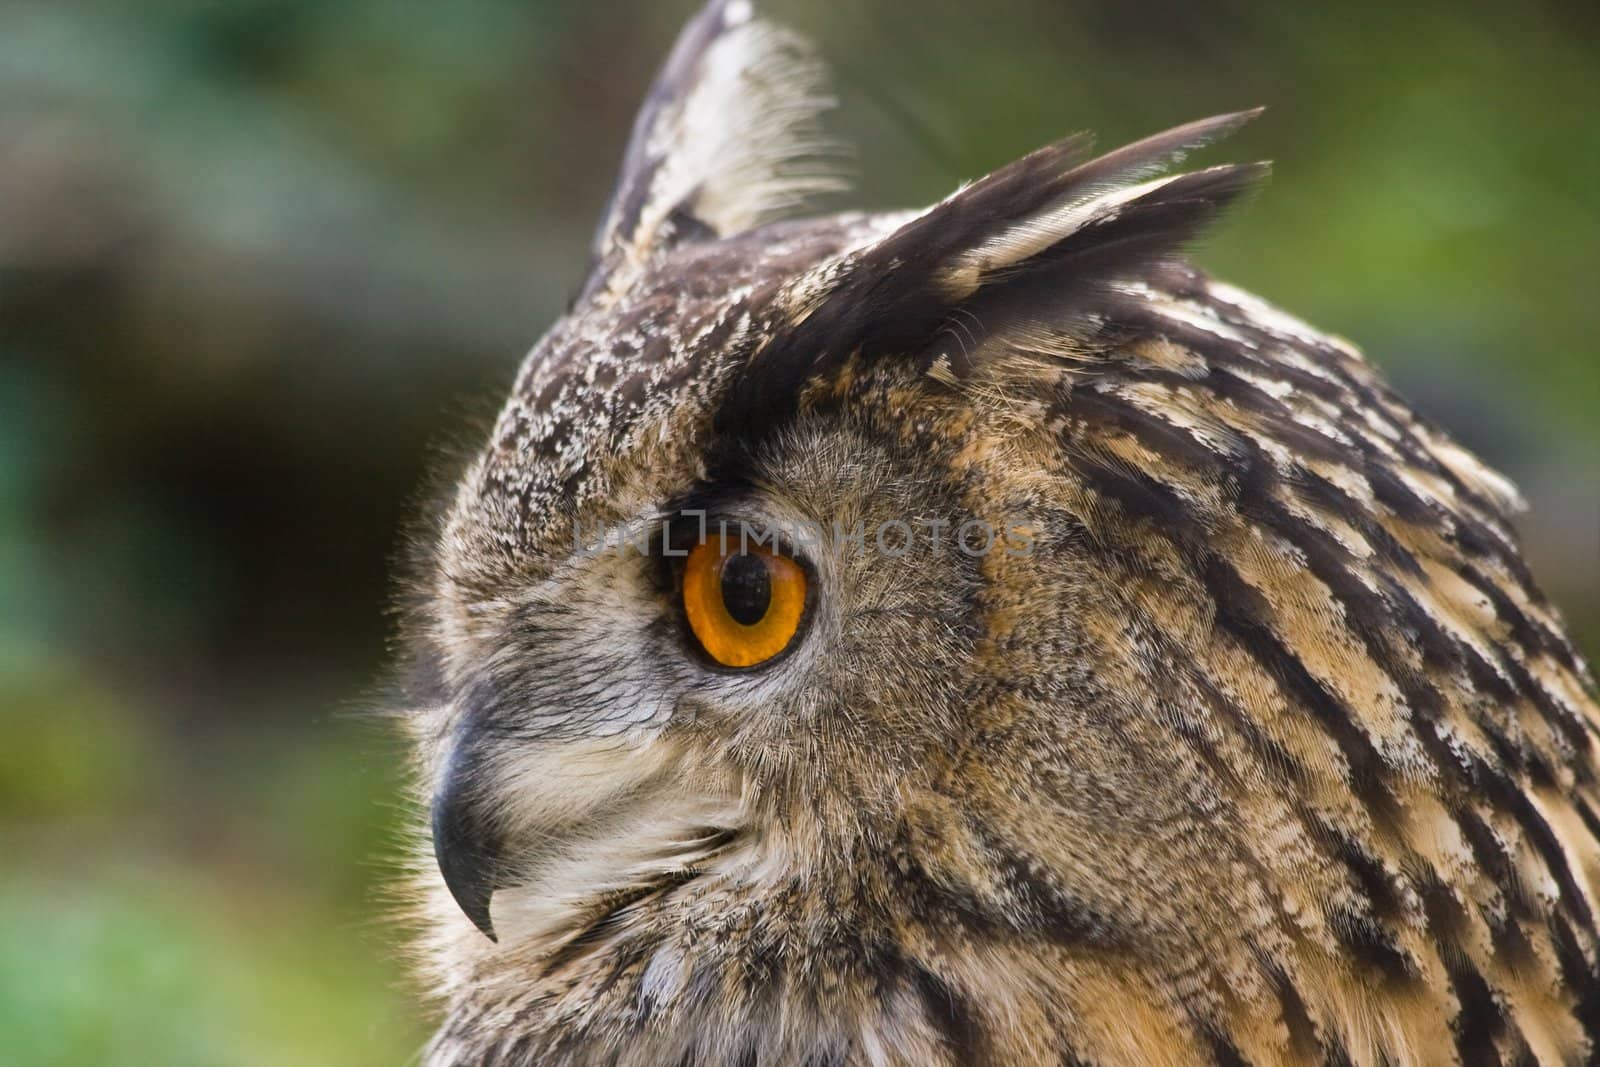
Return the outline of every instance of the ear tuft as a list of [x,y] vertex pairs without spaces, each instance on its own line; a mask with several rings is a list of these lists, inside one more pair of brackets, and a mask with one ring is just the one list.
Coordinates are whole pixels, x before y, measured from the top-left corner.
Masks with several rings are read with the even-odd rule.
[[[1201,119],[1135,142],[1078,166],[1059,170],[1041,182],[1031,174],[1034,157],[1054,151],[1067,160],[1087,139],[1081,134],[1005,167],[939,205],[917,222],[937,223],[942,208],[952,201],[980,194],[986,199],[1011,205],[1003,224],[980,236],[974,233],[971,245],[944,264],[941,277],[952,301],[966,298],[987,281],[1053,248],[1059,249],[1084,231],[1107,224],[1127,210],[1147,210],[1153,203],[1180,200],[1211,183],[1199,176],[1218,178],[1227,168],[1142,180],[1178,165],[1186,154],[1229,134],[1262,112],[1257,109]],[[1062,154],[1060,146],[1069,146],[1074,151]]]
[[684,29],[638,114],[610,204],[595,236],[587,294],[661,249],[688,240],[726,237],[795,211],[813,196],[845,187],[830,162],[839,152],[823,136],[818,116],[835,103],[828,91],[825,68],[804,39],[782,27],[753,17],[750,0],[712,0]]
[[1134,281],[1172,259],[1213,220],[1266,174],[1267,164],[1226,165],[1156,178],[1194,149],[1231,132],[1260,113],[1258,109],[1213,117],[1168,130],[1083,163],[1089,140],[1081,134],[1038,150],[955,193],[829,269],[827,294],[812,299],[786,330],[755,358],[719,415],[725,428],[771,421],[793,407],[806,381],[829,374],[851,356],[911,359],[941,380],[958,381],[988,354],[1044,344],[1047,350],[1066,351],[1091,344],[1119,301],[1118,283]]

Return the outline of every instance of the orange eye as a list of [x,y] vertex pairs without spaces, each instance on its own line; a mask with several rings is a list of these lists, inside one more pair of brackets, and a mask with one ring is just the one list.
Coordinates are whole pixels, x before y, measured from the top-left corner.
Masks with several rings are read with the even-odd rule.
[[807,582],[805,571],[798,563],[758,545],[746,544],[742,552],[737,538],[712,537],[693,548],[685,563],[681,597],[691,630],[707,654],[720,665],[739,668],[759,665],[783,651],[797,634],[806,608]]

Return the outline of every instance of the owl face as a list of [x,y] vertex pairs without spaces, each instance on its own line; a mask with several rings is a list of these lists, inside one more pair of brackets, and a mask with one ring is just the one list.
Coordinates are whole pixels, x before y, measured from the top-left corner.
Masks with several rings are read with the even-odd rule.
[[1511,486],[1409,411],[1353,348],[1185,265],[1180,248],[1262,175],[1259,165],[1167,170],[1251,114],[1202,119],[1092,159],[1082,137],[1040,149],[921,212],[781,219],[832,181],[816,162],[820,74],[804,45],[735,2],[712,2],[685,30],[643,107],[577,300],[528,357],[486,445],[466,470],[438,529],[412,630],[416,683],[410,724],[430,827],[426,946],[447,1014],[431,1063],[1406,1062],[1411,1049],[1583,1052],[1591,1046],[1600,882],[1592,680],[1519,558],[1505,515],[1519,504]]
[[[439,581],[455,611],[436,622],[441,667],[459,678],[437,757],[445,762],[432,810],[439,864],[462,907],[488,933],[488,892],[515,884],[496,909],[550,890],[516,866],[518,855],[538,862],[566,829],[589,838],[603,824],[617,848],[745,827],[755,807],[779,809],[786,820],[826,803],[852,822],[863,804],[880,806],[927,749],[951,744],[978,632],[972,607],[988,554],[1029,550],[1019,514],[975,514],[969,486],[949,467],[949,440],[930,452],[938,427],[908,428],[904,419],[866,404],[825,404],[748,432],[716,432],[715,413],[756,342],[791,312],[780,296],[742,308],[718,302],[741,272],[767,270],[768,232],[760,243],[727,242],[708,257],[722,271],[702,294],[679,289],[683,261],[672,257],[641,332],[665,362],[685,358],[676,391],[651,392],[635,412],[583,353],[570,363],[536,353],[516,393],[556,405],[508,411],[499,434],[537,433],[545,456],[580,447],[578,467],[530,513],[527,484],[551,473],[527,470],[528,443],[513,436],[478,461],[447,525],[444,544],[474,547],[440,557]],[[887,405],[916,393],[918,374],[898,370],[870,376]],[[729,315],[762,325],[738,327],[724,348],[696,349]],[[628,352],[617,365],[618,383],[663,370]],[[837,236],[806,234],[807,256],[837,257]],[[809,283],[802,274],[778,273],[774,291]],[[670,824],[646,833],[623,813],[637,809],[637,819]],[[576,317],[570,325],[582,337],[593,325]]]

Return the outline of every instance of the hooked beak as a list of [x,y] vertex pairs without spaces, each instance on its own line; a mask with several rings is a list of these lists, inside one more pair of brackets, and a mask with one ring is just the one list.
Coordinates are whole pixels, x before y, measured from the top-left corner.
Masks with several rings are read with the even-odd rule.
[[447,888],[465,915],[490,941],[497,941],[490,914],[491,897],[499,885],[498,877],[503,848],[502,833],[487,813],[481,795],[484,779],[482,762],[474,756],[471,732],[457,740],[431,803],[431,824],[435,858]]

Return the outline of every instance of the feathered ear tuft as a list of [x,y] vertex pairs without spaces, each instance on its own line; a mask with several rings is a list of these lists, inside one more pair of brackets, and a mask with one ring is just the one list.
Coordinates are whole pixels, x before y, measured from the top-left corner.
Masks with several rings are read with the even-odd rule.
[[818,116],[833,105],[823,65],[803,38],[777,25],[754,18],[749,0],[713,0],[684,28],[637,116],[615,189],[594,240],[592,266],[583,291],[587,296],[658,250],[686,240],[726,237],[795,210],[811,196],[845,187],[829,160],[838,153],[823,137]]
[[919,361],[944,377],[962,377],[981,356],[1011,339],[1051,337],[1064,349],[1100,330],[1117,295],[1115,283],[1133,280],[1173,255],[1266,173],[1267,164],[1225,165],[1173,176],[1155,177],[1192,150],[1231,132],[1261,112],[1253,110],[1204,119],[1147,138],[1087,162],[1080,162],[1090,141],[1082,134],[1045,147],[960,190],[830,270],[838,282],[796,314],[794,325],[754,358],[722,410],[724,428],[770,418],[793,406],[805,382],[828,373],[850,357],[898,356]]
[[[952,197],[894,235],[890,241],[916,243],[927,227],[946,225],[951,205],[980,199],[1010,206],[1010,216],[993,228],[965,234],[969,244],[943,264],[937,280],[952,301],[964,300],[1012,270],[1036,267],[1091,247],[1107,251],[1104,228],[1115,221],[1124,223],[1119,237],[1140,236],[1143,251],[1169,249],[1190,237],[1215,214],[1201,210],[1168,212],[1165,221],[1149,214],[1157,205],[1224,206],[1231,197],[1219,199],[1225,175],[1250,169],[1224,166],[1196,173],[1141,180],[1180,163],[1185,154],[1230,133],[1258,114],[1259,110],[1204,119],[1149,137],[1037,183],[1030,181],[1030,156],[997,172]],[[1081,135],[1062,144],[1074,146],[1083,140]],[[1138,258],[1139,249],[1127,249],[1130,258]],[[1130,225],[1142,213],[1142,225]]]

